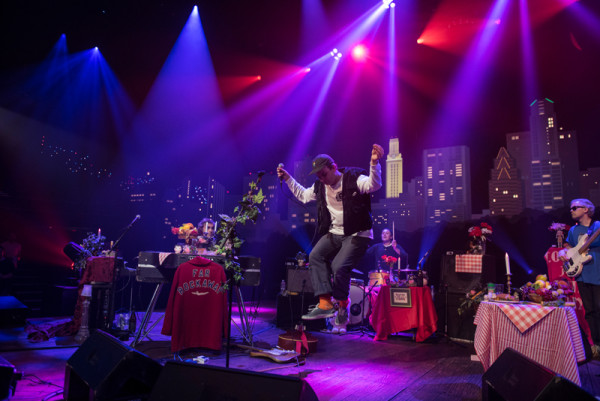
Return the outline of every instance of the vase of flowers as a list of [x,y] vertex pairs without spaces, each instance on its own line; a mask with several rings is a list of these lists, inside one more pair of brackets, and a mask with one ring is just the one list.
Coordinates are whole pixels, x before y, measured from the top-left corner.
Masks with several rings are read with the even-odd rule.
[[555,233],[557,241],[557,245],[558,249],[563,247],[564,237],[564,231],[568,231],[571,227],[563,223],[559,223],[553,222],[548,228],[549,231],[555,231]]
[[486,253],[486,244],[490,239],[492,232],[492,228],[488,223],[483,222],[478,226],[473,226],[468,229],[469,241],[469,248],[468,253],[472,254],[476,254],[483,255]]
[[198,231],[192,223],[186,223],[178,227],[172,227],[171,230],[172,234],[177,235],[179,239],[183,239],[185,241],[185,245],[189,246],[193,245],[193,240],[198,239]]

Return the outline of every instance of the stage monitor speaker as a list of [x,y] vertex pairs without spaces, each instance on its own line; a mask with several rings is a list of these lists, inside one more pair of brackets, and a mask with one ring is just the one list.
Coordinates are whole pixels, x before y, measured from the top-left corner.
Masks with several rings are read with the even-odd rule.
[[109,400],[130,400],[147,399],[151,392],[154,384],[158,378],[161,370],[161,365],[147,356],[122,343],[114,337],[98,329],[91,335],[67,361],[65,376],[64,397],[65,401],[86,400],[94,401]]
[[596,400],[593,396],[577,385],[508,347],[482,376],[482,401],[562,401],[569,399],[581,401]]
[[26,319],[29,314],[29,308],[15,297],[9,295],[5,296],[0,296],[0,327],[16,326],[24,326],[26,322]]
[[489,255],[482,255],[482,273],[468,273],[456,272],[455,265],[456,254],[449,255],[447,254],[443,255],[442,266],[442,272],[441,281],[443,285],[446,285],[451,292],[466,292],[474,288],[478,285],[483,285],[489,282],[497,283],[497,275],[495,269],[495,262],[493,256]]
[[171,361],[167,361],[148,401],[200,400],[255,401],[253,400],[270,401],[319,401],[310,384],[303,379],[265,373],[260,373],[231,368],[226,368]]
[[7,400],[11,398],[14,394],[16,389],[17,375],[16,368],[0,355],[0,400]]
[[303,293],[314,293],[311,277],[311,273],[310,269],[306,268],[288,268],[287,273],[287,291],[292,292]]

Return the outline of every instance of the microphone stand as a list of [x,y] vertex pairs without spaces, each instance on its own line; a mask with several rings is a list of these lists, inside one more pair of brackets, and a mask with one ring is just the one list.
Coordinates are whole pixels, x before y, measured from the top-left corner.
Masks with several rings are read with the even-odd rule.
[[125,229],[119,237],[114,243],[112,247],[110,248],[109,253],[111,253],[115,250],[116,250],[118,245],[127,232],[132,228],[135,222],[136,221],[134,221],[125,228]]
[[[136,216],[135,220],[129,224],[119,237],[113,244],[109,250],[108,255],[113,255],[113,272],[112,283],[110,283],[109,294],[105,294],[105,298],[108,302],[108,309],[105,322],[104,323],[104,327],[108,332],[112,332],[112,323],[114,319],[114,308],[115,288],[115,284],[118,279],[120,274],[117,263],[117,258],[118,246],[121,241],[125,235],[133,226],[133,225],[137,220],[139,216]],[[132,313],[132,304],[131,306],[132,297],[130,297],[130,313]],[[133,291],[133,286],[130,290]]]

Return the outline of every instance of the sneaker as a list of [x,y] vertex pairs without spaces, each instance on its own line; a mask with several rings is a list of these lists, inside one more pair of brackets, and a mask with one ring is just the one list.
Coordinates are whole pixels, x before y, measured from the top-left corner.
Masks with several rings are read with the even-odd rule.
[[329,318],[334,316],[335,312],[334,308],[328,310],[320,309],[317,305],[312,308],[308,313],[302,316],[303,321],[304,320],[315,320]]
[[600,346],[595,344],[591,346],[592,354],[592,358],[597,360],[600,359]]
[[345,328],[347,324],[348,318],[348,309],[346,308],[340,308],[337,313],[335,321],[335,325],[339,327],[342,326]]

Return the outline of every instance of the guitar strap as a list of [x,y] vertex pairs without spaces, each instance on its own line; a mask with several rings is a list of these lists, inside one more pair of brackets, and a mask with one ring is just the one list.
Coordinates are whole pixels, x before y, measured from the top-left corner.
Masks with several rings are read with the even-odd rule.
[[590,238],[594,231],[594,227],[596,223],[596,221],[593,221],[590,225],[589,230],[588,228],[587,234],[588,238]]
[[301,355],[303,347],[305,350],[306,348],[306,354],[310,353],[309,352],[308,342],[307,337],[304,331],[302,330],[301,329],[300,341],[296,341],[296,352]]

